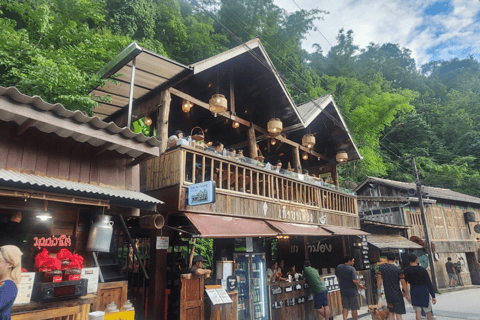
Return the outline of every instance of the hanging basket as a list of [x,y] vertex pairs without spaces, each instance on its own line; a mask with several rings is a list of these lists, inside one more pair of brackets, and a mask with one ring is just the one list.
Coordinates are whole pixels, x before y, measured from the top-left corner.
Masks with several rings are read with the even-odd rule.
[[313,134],[305,134],[302,138],[302,144],[303,146],[308,148],[311,149],[314,147],[316,142],[315,137]]
[[348,154],[344,151],[339,151],[336,156],[336,161],[339,163],[343,163],[347,162],[348,158]]
[[[197,127],[192,128],[191,132],[191,136],[193,140],[198,141],[204,141],[205,135],[203,129],[201,127],[195,126]],[[193,133],[195,129],[199,129],[200,132],[197,131],[194,135]]]
[[220,94],[214,94],[209,101],[209,110],[214,114],[220,114],[226,111],[227,111],[227,100],[224,95]]
[[273,118],[269,120],[267,124],[267,129],[271,136],[276,136],[280,135],[283,129],[283,124],[281,120],[277,118]]

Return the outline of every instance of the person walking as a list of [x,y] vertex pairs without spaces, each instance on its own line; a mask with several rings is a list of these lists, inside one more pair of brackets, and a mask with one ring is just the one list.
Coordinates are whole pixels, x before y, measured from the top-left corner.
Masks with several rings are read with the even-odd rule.
[[[403,299],[404,295],[409,300],[409,294],[408,287],[405,281],[403,272],[399,267],[394,264],[395,260],[395,254],[392,252],[388,252],[384,255],[387,257],[387,263],[380,265],[377,274],[377,285],[379,297],[382,293],[381,290],[383,279],[383,286],[387,303],[387,307],[389,310],[389,319],[392,320],[396,319],[398,320],[402,320],[402,314],[406,314],[405,304]],[[401,283],[403,290],[403,295],[399,284]]]
[[325,319],[333,320],[330,309],[328,305],[328,291],[324,283],[320,277],[317,269],[311,267],[310,261],[306,260],[304,263],[304,269],[303,273],[306,280],[310,287],[313,294],[315,294],[314,303],[314,309]]
[[0,247],[0,320],[10,320],[10,310],[16,298],[18,291],[17,286],[21,280],[21,259],[22,253],[18,247],[11,245],[7,245]]
[[349,310],[351,310],[353,320],[358,320],[358,311],[360,308],[358,299],[359,293],[358,289],[365,289],[365,286],[360,283],[355,269],[353,266],[354,264],[354,259],[351,255],[344,256],[344,263],[337,266],[335,274],[338,280],[340,288],[342,307],[343,320],[347,320]]
[[[435,294],[431,280],[425,268],[418,265],[418,258],[415,254],[411,253],[408,256],[408,260],[410,261],[410,265],[404,269],[405,281],[410,284],[410,300],[416,314],[416,320],[421,320],[422,307],[425,312],[428,320],[433,320],[432,308],[432,304],[436,304]],[[429,299],[431,295],[432,299]]]
[[458,279],[456,272],[456,270],[454,264],[452,263],[452,259],[453,258],[449,257],[446,259],[448,260],[446,264],[445,265],[446,269],[449,279],[449,286],[450,288],[454,288],[456,286]]

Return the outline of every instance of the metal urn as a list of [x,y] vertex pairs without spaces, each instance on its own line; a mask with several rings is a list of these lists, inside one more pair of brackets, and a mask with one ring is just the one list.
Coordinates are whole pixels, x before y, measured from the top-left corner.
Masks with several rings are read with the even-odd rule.
[[86,251],[110,252],[110,247],[113,231],[113,226],[114,222],[111,220],[112,216],[108,215],[97,215],[93,217],[93,221],[90,230],[86,247]]

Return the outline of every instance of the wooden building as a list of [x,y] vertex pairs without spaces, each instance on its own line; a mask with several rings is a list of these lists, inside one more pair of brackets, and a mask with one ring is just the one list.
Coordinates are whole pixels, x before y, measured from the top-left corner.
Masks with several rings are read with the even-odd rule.
[[[127,125],[136,119],[151,117],[158,141],[162,141],[159,157],[146,161],[141,170],[141,190],[156,198],[164,200],[165,204],[156,209],[165,217],[167,230],[150,234],[151,242],[161,235],[169,237],[170,247],[184,242],[183,238],[233,239],[257,238],[270,239],[281,237],[279,248],[285,259],[294,253],[298,262],[310,257],[315,267],[326,270],[324,275],[331,274],[343,255],[350,253],[355,236],[364,235],[360,228],[355,193],[338,186],[337,164],[362,159],[331,95],[324,96],[297,106],[259,40],[255,39],[233,49],[188,66],[182,65],[144,49],[133,43],[99,73],[106,77],[116,73],[119,86],[97,87],[91,95],[104,97],[111,95],[111,103],[101,103],[94,111],[97,116],[121,126]],[[165,312],[167,250],[156,250],[152,245],[148,269],[150,280],[148,306],[148,314],[157,317]],[[194,184],[215,181],[216,202],[199,205],[188,205],[188,189]],[[247,158],[241,158],[225,152],[210,150],[209,142],[220,141],[228,149],[245,148]],[[167,139],[177,130],[182,130],[185,136],[200,137],[198,143],[183,139],[178,146],[167,149]],[[283,170],[275,170],[271,167],[278,159],[283,163]],[[324,248],[328,248],[329,259],[323,259]],[[215,106],[216,98],[225,109]],[[303,174],[303,169],[309,170],[310,175]]]
[[[123,218],[139,215],[140,209],[154,210],[161,201],[139,192],[139,168],[137,159],[159,154],[159,141],[103,121],[96,117],[89,117],[78,111],[69,111],[59,104],[46,103],[40,98],[23,95],[14,87],[0,89],[0,245],[12,244],[18,246],[23,252],[22,266],[30,272],[34,272],[34,256],[44,247],[55,247],[47,241],[51,238],[65,239],[65,247],[85,258],[83,267],[92,267],[93,253],[85,251],[92,218],[96,214],[105,214],[118,217],[116,228],[122,234],[120,222]],[[99,285],[106,290],[82,298],[59,302],[33,302],[26,306],[13,306],[11,319],[43,319],[63,317],[87,319],[91,304],[95,310],[102,310],[113,300],[122,305],[127,299],[127,281],[120,281],[107,286]],[[35,238],[47,238],[44,246]],[[109,296],[108,302],[101,297],[105,295]],[[104,273],[105,279],[108,280],[108,274]]]
[[[480,199],[446,189],[424,186],[423,191],[425,195],[424,201],[427,226],[434,256],[435,270],[438,288],[448,287],[448,276],[444,267],[448,257],[452,258],[453,262],[464,261],[460,276],[462,285],[479,284],[478,251],[480,246],[478,241],[480,237],[479,231],[480,211]],[[369,177],[357,187],[359,212],[361,219],[370,224],[377,224],[388,223],[398,225],[408,226],[404,234],[410,240],[422,243],[425,238],[415,184],[389,180],[373,177]]]

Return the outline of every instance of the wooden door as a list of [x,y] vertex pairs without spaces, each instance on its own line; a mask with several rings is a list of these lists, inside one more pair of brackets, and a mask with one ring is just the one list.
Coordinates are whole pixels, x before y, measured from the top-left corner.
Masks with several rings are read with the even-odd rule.
[[183,274],[181,280],[181,289],[180,312],[180,320],[204,320],[204,276],[197,276],[190,274]]
[[475,258],[475,253],[473,252],[467,252],[466,255],[467,262],[470,273],[471,279],[471,283],[474,285],[480,285],[480,268],[479,264]]

